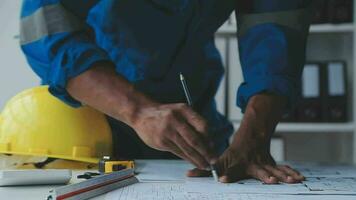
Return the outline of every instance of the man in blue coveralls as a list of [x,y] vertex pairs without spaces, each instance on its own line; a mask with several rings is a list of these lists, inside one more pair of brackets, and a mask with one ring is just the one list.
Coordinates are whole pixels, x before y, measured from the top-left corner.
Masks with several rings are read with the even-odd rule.
[[[305,57],[305,48],[314,0],[74,0],[24,0],[21,16],[21,46],[33,70],[41,77],[44,84],[48,84],[51,93],[71,106],[77,107],[83,104],[88,105],[106,114],[112,127],[115,152],[126,158],[171,158],[177,156],[194,164],[196,168],[187,172],[187,176],[210,176],[209,172],[204,170],[212,163],[216,166],[220,182],[232,182],[251,177],[269,184],[281,182],[294,183],[302,181],[304,177],[290,167],[277,165],[270,153],[270,139],[283,112],[291,108],[295,101]],[[233,132],[232,125],[227,119],[217,112],[214,97],[223,73],[222,61],[214,43],[214,33],[228,18],[235,9],[237,16],[239,48],[244,80],[238,91],[237,104],[244,113],[244,117],[230,145],[228,141]],[[189,84],[194,105],[194,110],[185,104],[185,98],[179,79],[180,71],[184,74]]]

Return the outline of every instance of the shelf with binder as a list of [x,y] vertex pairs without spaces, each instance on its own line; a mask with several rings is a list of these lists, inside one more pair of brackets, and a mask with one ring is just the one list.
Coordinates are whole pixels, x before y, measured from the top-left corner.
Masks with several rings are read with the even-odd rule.
[[[312,95],[313,91],[317,89],[320,90],[314,99],[311,97],[307,98],[309,102],[317,102],[321,106],[322,118],[314,120],[314,122],[318,121],[329,122],[336,121],[340,122],[344,121],[352,121],[354,110],[354,88],[353,84],[355,79],[354,72],[353,34],[345,33],[341,33],[337,34],[318,34],[310,35],[308,40],[306,61],[307,59],[307,66],[312,66],[320,70],[318,83],[305,83],[304,88],[306,88],[307,96]],[[306,72],[308,72],[309,80],[314,80],[311,68],[305,67]],[[342,115],[336,119],[332,116],[337,116],[336,110],[339,110]],[[313,86],[318,85],[318,88],[310,87]]]
[[305,65],[302,76],[301,83],[300,97],[294,109],[287,113],[282,118],[282,122],[300,122],[339,123],[345,123],[351,120],[350,113],[347,112],[351,104],[348,99],[347,82],[347,66],[344,61],[332,60],[333,61],[315,62],[309,62]]

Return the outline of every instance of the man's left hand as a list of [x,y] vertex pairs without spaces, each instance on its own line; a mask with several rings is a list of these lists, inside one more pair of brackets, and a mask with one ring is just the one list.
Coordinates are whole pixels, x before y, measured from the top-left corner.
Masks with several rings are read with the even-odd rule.
[[[259,152],[252,149],[238,149],[228,148],[224,153],[219,159],[215,165],[217,171],[219,175],[219,181],[223,183],[228,183],[235,182],[241,180],[250,178],[254,178],[259,180],[267,184],[275,184],[280,182],[289,183],[298,183],[304,180],[304,177],[298,172],[290,167],[286,165],[277,165],[272,157],[269,153]],[[192,170],[188,171],[187,176],[192,177],[199,177],[210,176],[210,171],[206,171],[197,169]]]
[[[275,184],[279,182],[290,183],[297,183],[303,181],[304,177],[295,170],[285,165],[277,165],[270,153],[270,146],[271,138],[277,124],[278,124],[287,101],[284,97],[266,93],[262,93],[251,98],[247,106],[243,119],[237,132],[236,133],[230,146],[216,162],[215,165],[219,177],[219,181],[225,183],[235,182],[243,179],[252,178],[258,179],[267,184]],[[195,169],[188,171],[187,176],[194,177],[209,176],[211,172],[207,171]]]

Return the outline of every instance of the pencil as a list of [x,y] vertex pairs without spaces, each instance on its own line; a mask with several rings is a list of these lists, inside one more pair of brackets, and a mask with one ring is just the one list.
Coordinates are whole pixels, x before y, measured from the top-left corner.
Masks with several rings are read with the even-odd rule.
[[[188,86],[183,74],[181,72],[180,74],[180,78],[182,85],[185,95],[187,102],[190,107],[193,107],[193,104],[190,93]],[[210,169],[212,174],[215,181],[218,182],[218,176],[215,168],[211,163],[210,165]]]
[[185,79],[183,74],[181,72],[180,74],[180,78],[182,85],[185,95],[187,102],[190,107],[193,107],[193,103],[191,97],[190,92]]

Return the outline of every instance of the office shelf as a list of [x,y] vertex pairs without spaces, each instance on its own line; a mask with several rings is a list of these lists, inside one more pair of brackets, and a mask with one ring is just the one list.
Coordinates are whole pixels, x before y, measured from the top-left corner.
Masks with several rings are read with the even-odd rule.
[[[297,133],[301,132],[308,133],[327,133],[325,134],[332,133],[353,133],[353,132],[355,128],[354,124],[352,122],[348,122],[346,123],[281,123],[277,126],[276,131],[276,132],[281,133]],[[234,122],[234,126],[236,130],[239,127],[240,123],[236,122]]]
[[[320,24],[312,25],[310,29],[310,32],[313,33],[351,33],[354,31],[355,27],[353,23],[346,23],[342,24]],[[217,34],[235,34],[236,32],[236,25],[230,24],[232,25],[224,25],[218,30]]]
[[354,31],[354,27],[355,28],[353,23],[346,23],[344,24],[328,24],[312,25],[310,29],[310,32],[313,33],[339,33],[348,32],[352,33]]

